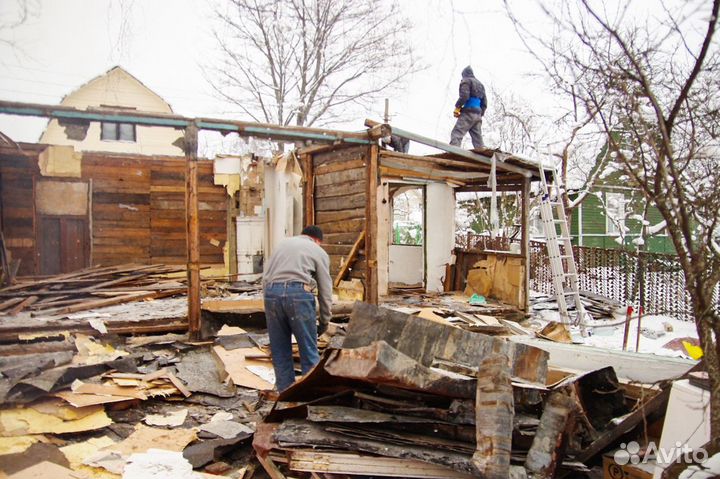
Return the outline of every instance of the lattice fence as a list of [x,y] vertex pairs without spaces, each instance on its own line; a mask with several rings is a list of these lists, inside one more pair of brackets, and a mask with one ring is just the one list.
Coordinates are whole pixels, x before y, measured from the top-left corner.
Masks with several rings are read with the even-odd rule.
[[[629,305],[638,305],[641,301],[646,313],[666,314],[682,319],[693,320],[689,294],[685,290],[685,278],[676,256],[651,253],[638,253],[617,249],[609,249],[575,246],[574,253],[578,269],[580,289],[608,297]],[[551,294],[555,293],[545,243],[531,241],[530,252],[530,286],[532,290]],[[720,296],[716,292],[716,304],[720,303]],[[641,285],[643,290],[642,299],[640,293]]]

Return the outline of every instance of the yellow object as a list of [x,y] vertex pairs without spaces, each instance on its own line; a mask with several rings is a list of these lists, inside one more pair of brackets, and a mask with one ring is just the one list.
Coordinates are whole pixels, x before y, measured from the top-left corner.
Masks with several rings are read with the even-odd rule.
[[46,440],[44,436],[40,435],[25,435],[27,436],[5,437],[0,437],[0,456],[5,455],[21,453],[27,449],[33,444],[39,442],[43,442]]
[[454,109],[453,114],[454,117],[457,118],[460,116],[461,112],[461,108],[459,107]]
[[72,469],[77,472],[84,474],[85,477],[95,479],[120,479],[120,475],[115,474],[100,468],[84,465],[83,461],[99,451],[98,450],[112,446],[115,442],[107,436],[103,436],[98,438],[92,438],[88,440],[59,448],[68,460]]
[[15,408],[11,409],[0,410],[0,436],[24,436],[30,434],[40,434],[47,433],[58,434],[96,430],[110,425],[112,421],[101,408],[95,412],[79,419],[71,420],[63,420],[55,415],[42,413],[32,408]]
[[696,346],[686,341],[681,341],[686,350],[688,354],[692,359],[697,360],[701,359],[704,355],[702,348],[700,346]]

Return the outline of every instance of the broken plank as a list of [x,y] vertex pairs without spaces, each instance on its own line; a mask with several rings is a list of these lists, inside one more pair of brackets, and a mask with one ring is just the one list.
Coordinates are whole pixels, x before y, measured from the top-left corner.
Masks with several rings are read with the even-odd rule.
[[303,472],[311,472],[358,475],[368,475],[390,477],[407,477],[433,479],[463,479],[470,478],[474,476],[454,471],[446,467],[411,459],[393,458],[362,455],[353,453],[323,452],[296,450],[287,451],[289,457],[288,466],[291,470]]
[[525,467],[533,478],[546,479],[554,477],[556,468],[561,459],[560,453],[563,441],[563,437],[576,407],[576,403],[567,395],[559,391],[555,391],[549,397],[545,405],[538,429],[526,458]]
[[[473,333],[451,325],[408,315],[402,312],[358,302],[354,306],[342,348],[356,348],[370,345],[373,341],[383,340],[400,352],[414,359],[428,368],[436,358],[472,367],[477,366],[483,358],[506,340],[478,333]],[[510,343],[508,352],[512,362],[512,376],[536,383],[545,384],[548,353],[537,347],[518,347],[522,344]]]
[[510,375],[510,359],[507,353],[507,347],[503,345],[498,352],[490,354],[483,359],[479,366],[477,378],[476,409],[476,450],[473,456],[473,462],[482,476],[491,479],[499,479],[509,477],[514,413],[513,391]]
[[8,315],[15,315],[19,313],[24,309],[29,306],[38,301],[39,297],[37,296],[28,296],[28,297],[8,311]]
[[7,300],[0,302],[0,311],[10,308],[16,305],[24,300],[24,298],[22,297],[14,297]]
[[358,236],[347,258],[335,278],[334,285],[336,288],[347,272],[354,261],[361,246],[365,240],[366,232],[364,229]]
[[419,460],[452,468],[453,470],[467,474],[473,474],[476,470],[469,456],[445,450],[441,451],[434,448],[409,445],[401,446],[371,439],[354,437],[334,432],[330,432],[317,425],[307,421],[290,419],[285,421],[278,426],[274,436],[278,444],[282,447],[337,447],[385,456]]

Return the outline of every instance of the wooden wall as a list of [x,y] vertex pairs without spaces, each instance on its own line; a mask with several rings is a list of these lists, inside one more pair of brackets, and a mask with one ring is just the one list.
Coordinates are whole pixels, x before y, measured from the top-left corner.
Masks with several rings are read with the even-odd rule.
[[[186,260],[186,243],[184,158],[139,156],[96,152],[85,153],[82,159],[82,179],[91,183],[91,260],[93,265],[108,265],[132,262],[145,263],[185,264]],[[39,176],[37,165],[37,151],[28,157],[9,154],[6,148],[0,152],[0,162],[2,213],[2,228],[13,258],[22,258],[20,274],[26,275],[37,274],[35,235],[37,220],[34,214],[34,200],[33,185]],[[223,264],[222,247],[226,239],[226,195],[224,187],[213,185],[213,162],[200,160],[199,165],[199,194],[201,262],[205,264]]]
[[[324,231],[324,248],[330,256],[331,274],[334,278],[359,235],[365,229],[366,187],[366,160],[369,149],[365,146],[358,146],[317,153],[311,156],[314,179],[314,222]],[[366,266],[364,247],[359,253],[348,275],[349,277],[364,279]]]
[[36,239],[34,215],[34,177],[39,174],[37,159],[40,150],[23,146],[24,153],[19,152],[15,149],[10,147],[2,149],[0,153],[0,193],[1,225],[7,248],[11,255],[13,260],[21,260],[18,275],[27,275],[34,274],[36,269],[36,260],[35,249]]

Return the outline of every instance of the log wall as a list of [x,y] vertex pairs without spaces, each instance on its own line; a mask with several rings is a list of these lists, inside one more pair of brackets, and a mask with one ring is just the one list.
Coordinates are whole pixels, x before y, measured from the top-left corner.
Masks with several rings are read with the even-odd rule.
[[[331,275],[335,277],[361,232],[365,230],[366,192],[366,160],[368,152],[368,147],[348,147],[313,154],[311,159],[314,178],[314,222],[324,231],[324,248],[330,256],[331,268]],[[364,279],[366,262],[364,247],[359,252],[347,277]]]
[[9,148],[0,153],[0,192],[1,224],[6,246],[13,260],[20,260],[18,275],[25,275],[34,274],[36,269],[36,228],[34,206],[34,179],[39,173],[37,159],[40,150],[35,150],[23,147],[24,153]]
[[[91,227],[91,265],[111,265],[131,262],[147,264],[159,263],[172,264],[184,264],[186,259],[185,182],[185,159],[180,157],[153,157],[92,152],[83,154],[81,171],[83,180],[88,182],[92,191],[89,220]],[[36,224],[33,183],[40,177],[36,158],[41,149],[25,155],[13,154],[5,149],[0,152],[0,174],[2,210],[2,228],[12,257],[22,259],[19,275],[31,275],[37,272]],[[200,242],[201,262],[205,264],[223,264],[222,246],[226,240],[226,193],[224,188],[213,184],[213,162],[200,160],[198,167],[199,175]]]

